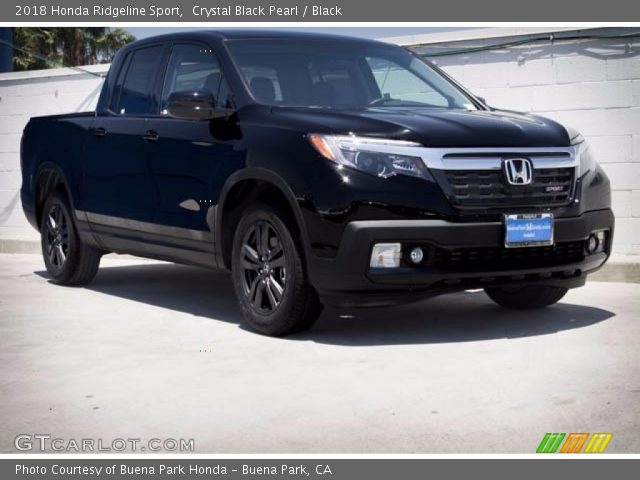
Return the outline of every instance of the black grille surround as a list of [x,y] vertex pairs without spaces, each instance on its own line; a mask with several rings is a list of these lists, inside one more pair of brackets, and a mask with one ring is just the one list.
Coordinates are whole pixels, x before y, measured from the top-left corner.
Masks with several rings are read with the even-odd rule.
[[534,169],[532,183],[528,185],[508,185],[502,169],[482,170],[431,170],[434,176],[451,203],[457,208],[466,209],[478,209],[508,207],[548,207],[568,205],[572,200],[574,189],[576,167],[555,167]]

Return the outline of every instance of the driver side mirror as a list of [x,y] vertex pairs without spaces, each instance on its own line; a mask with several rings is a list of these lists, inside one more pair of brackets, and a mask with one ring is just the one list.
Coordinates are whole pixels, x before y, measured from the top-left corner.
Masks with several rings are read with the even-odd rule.
[[210,92],[203,90],[195,91],[179,91],[169,94],[167,110],[169,115],[177,119],[194,120],[207,120],[231,116],[230,115],[234,112],[229,108],[216,107],[214,97]]
[[474,97],[484,105],[488,105],[487,104],[485,97],[477,96],[477,95]]

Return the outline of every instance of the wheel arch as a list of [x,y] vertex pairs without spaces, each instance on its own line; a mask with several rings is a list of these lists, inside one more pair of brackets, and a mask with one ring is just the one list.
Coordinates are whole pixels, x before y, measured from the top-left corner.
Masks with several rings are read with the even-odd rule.
[[58,191],[65,195],[69,203],[72,215],[75,215],[75,211],[70,187],[66,177],[62,169],[56,164],[49,162],[44,162],[38,168],[35,177],[33,193],[34,197],[34,205],[37,225],[39,230],[44,204],[46,200],[53,192]]
[[242,211],[254,203],[260,202],[276,207],[289,217],[284,220],[290,221],[300,245],[303,260],[306,264],[306,257],[309,251],[308,244],[308,236],[300,207],[291,188],[284,179],[272,171],[261,168],[250,168],[236,172],[228,178],[223,187],[216,207],[214,232],[217,262],[220,267],[231,269],[231,251],[235,229],[240,219]]

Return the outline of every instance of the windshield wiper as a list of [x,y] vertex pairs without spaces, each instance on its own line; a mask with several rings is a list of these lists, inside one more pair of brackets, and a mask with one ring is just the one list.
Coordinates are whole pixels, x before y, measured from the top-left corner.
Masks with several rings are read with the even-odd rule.
[[413,101],[409,101],[400,99],[396,99],[388,97],[380,97],[368,103],[368,107],[375,106],[384,106],[409,107],[415,107],[438,108],[448,108],[446,107],[421,102]]

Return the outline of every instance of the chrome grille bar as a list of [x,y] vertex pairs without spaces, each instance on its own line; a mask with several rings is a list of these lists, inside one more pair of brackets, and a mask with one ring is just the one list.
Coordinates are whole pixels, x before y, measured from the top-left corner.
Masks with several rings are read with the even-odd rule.
[[425,165],[430,169],[445,170],[501,170],[502,162],[505,158],[525,157],[531,160],[535,169],[542,169],[579,167],[579,152],[577,147],[559,147],[557,148],[427,148],[413,149],[414,153],[418,151]]

